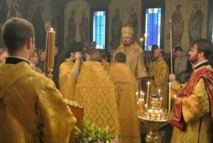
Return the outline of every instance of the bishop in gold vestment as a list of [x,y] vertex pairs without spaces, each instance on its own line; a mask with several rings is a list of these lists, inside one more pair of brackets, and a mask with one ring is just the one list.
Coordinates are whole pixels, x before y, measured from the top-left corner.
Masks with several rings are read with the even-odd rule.
[[101,56],[100,58],[100,62],[94,61],[92,61],[84,62],[81,68],[81,70],[75,90],[74,100],[78,102],[84,109],[84,116],[86,120],[90,121],[90,123],[95,123],[104,130],[108,125],[109,127],[109,132],[113,131],[119,133],[120,133],[120,126],[118,116],[118,111],[117,98],[116,87],[111,76],[107,73],[101,64]]
[[127,59],[127,63],[129,63],[131,71],[135,75],[136,79],[139,79],[147,76],[147,72],[145,67],[144,62],[142,55],[143,52],[140,46],[135,41],[134,44],[131,38],[132,38],[133,31],[131,27],[123,27],[122,30],[122,35],[123,41],[120,45],[116,50],[114,54],[112,59],[112,63],[115,62],[115,56],[118,52],[122,52],[126,54]]
[[128,64],[126,63],[111,63],[109,71],[110,73],[114,79],[119,88],[118,95],[118,103],[119,115],[119,119],[121,127],[122,143],[140,143],[140,126],[139,121],[136,115],[137,111],[136,106],[136,98],[135,94],[137,90],[137,82],[135,77],[130,69]]

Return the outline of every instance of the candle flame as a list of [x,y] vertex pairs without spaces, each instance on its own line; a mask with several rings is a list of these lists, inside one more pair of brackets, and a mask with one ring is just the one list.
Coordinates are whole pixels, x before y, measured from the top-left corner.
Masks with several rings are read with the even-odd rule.
[[143,41],[145,39],[141,38],[140,37],[140,41]]
[[176,97],[176,95],[174,95],[174,100]]
[[136,95],[138,95],[138,92],[136,92]]
[[148,85],[150,85],[150,82],[147,82]]
[[50,28],[50,31],[53,31],[53,28]]

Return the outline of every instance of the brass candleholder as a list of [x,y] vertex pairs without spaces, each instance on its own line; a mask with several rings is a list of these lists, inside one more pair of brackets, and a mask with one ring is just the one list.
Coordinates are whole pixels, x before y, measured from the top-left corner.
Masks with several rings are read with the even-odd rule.
[[53,69],[54,68],[48,68],[48,78],[52,80],[53,74],[52,75]]
[[156,94],[152,94],[150,98],[151,100],[151,107],[144,110],[144,112],[140,112],[138,113],[138,117],[142,123],[150,129],[149,133],[147,134],[145,139],[146,141],[146,143],[159,143],[161,142],[161,138],[159,134],[158,133],[158,129],[169,123],[172,119],[173,115],[173,112],[169,111],[166,110],[168,109],[162,109],[161,106],[161,96]]

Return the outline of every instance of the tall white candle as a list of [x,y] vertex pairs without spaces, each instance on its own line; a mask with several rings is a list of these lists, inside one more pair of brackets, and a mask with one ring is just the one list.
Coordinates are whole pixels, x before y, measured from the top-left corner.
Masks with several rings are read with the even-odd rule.
[[169,102],[168,111],[171,111],[171,82],[169,82]]

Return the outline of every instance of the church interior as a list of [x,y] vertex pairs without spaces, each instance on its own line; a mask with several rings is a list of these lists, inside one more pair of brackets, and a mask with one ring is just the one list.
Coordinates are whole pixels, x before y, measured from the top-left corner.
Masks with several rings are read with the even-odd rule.
[[[119,132],[118,125],[124,135],[121,134],[121,143],[154,143],[153,136],[157,138],[156,143],[170,143],[172,135],[173,127],[167,122],[154,128],[154,121],[150,123],[142,121],[136,126],[137,119],[127,116],[119,114],[118,121],[113,115],[118,113],[132,112],[136,117],[135,109],[143,105],[143,111],[148,109],[145,105],[152,104],[150,98],[144,97],[150,93],[158,95],[165,94],[170,96],[161,98],[155,102],[160,104],[160,107],[165,107],[168,113],[164,115],[164,120],[167,120],[166,115],[169,119],[170,110],[173,110],[174,100],[168,98],[176,98],[176,95],[170,97],[171,92],[170,89],[169,74],[177,72],[177,67],[184,68],[177,63],[172,52],[180,51],[187,57],[191,44],[198,39],[206,39],[213,42],[213,0],[0,0],[0,29],[1,29],[7,20],[14,17],[23,18],[32,23],[35,33],[35,47],[37,51],[35,56],[40,58],[37,64],[41,73],[54,81],[56,87],[61,90],[63,97],[67,94],[73,94],[71,98],[66,96],[66,102],[70,105],[71,109],[78,120],[76,125],[80,128],[77,132],[81,133],[80,129],[82,128],[81,120],[83,116],[90,121],[97,124],[88,128],[98,129],[106,119],[114,132]],[[135,76],[125,75],[132,71],[132,67],[120,66],[121,67],[112,66],[107,70],[115,74],[109,75],[100,69],[97,64],[90,65],[85,63],[81,68],[81,62],[77,63],[79,57],[75,57],[71,60],[76,61],[71,65],[68,63],[63,64],[66,58],[72,57],[71,52],[81,51],[84,56],[82,61],[87,59],[87,54],[95,49],[104,51],[106,62],[112,63],[115,57],[114,55],[122,42],[122,38],[124,34],[131,35],[132,40],[139,46],[138,50],[134,51],[133,56],[125,57],[127,61],[130,60],[134,66],[134,54],[138,52],[143,53],[143,59],[145,68],[140,71],[146,70],[151,76],[148,78],[134,70]],[[155,80],[155,72],[163,71],[163,63],[150,66],[152,62],[154,53],[153,48],[154,45],[159,48],[163,58],[168,65],[165,72],[167,72],[163,82],[167,85],[153,89],[152,84],[157,84]],[[48,50],[50,31],[54,31],[54,52],[52,70],[54,71],[49,71],[49,57],[52,50]],[[123,85],[128,82],[123,79],[138,79],[144,77],[139,82],[135,83],[138,86]],[[134,134],[134,140],[125,139],[125,134],[129,134],[124,130],[128,130]],[[134,98],[138,99],[134,102],[132,98],[126,98],[122,96],[127,96],[130,91],[134,91]],[[2,36],[2,31],[0,30],[0,49],[5,48]],[[115,85],[111,84],[111,76],[119,77]],[[92,110],[96,110],[101,112],[100,119],[94,119],[96,113]],[[70,138],[70,143],[76,142],[75,135],[73,131]],[[152,124],[153,133],[149,137],[145,136],[150,132],[150,124]],[[119,92],[123,94],[117,99],[111,97]],[[147,112],[147,116],[152,120],[158,119],[157,115],[152,119],[151,114]],[[122,88],[126,88],[129,92],[122,93]],[[106,89],[100,90],[101,87],[113,88],[113,90]],[[89,100],[86,101],[84,95],[88,93]],[[122,108],[116,109],[117,101]],[[74,73],[67,72],[69,66]],[[160,137],[153,132],[159,130]],[[42,62],[42,52],[46,58]],[[134,105],[138,107],[132,108],[127,105]],[[123,27],[132,27],[129,29],[123,30]],[[81,72],[87,73],[94,73],[81,75]],[[96,81],[93,85],[92,77]],[[64,92],[68,87],[69,91]],[[86,127],[86,120],[83,126]],[[121,69],[121,73],[116,71]],[[85,80],[81,76],[86,76]],[[159,114],[163,111],[158,110]],[[76,67],[77,71],[72,69]],[[132,123],[132,126],[126,126]],[[168,101],[167,105],[163,104]],[[158,116],[160,121],[161,115]],[[0,50],[0,58],[2,54]],[[172,143],[176,143],[173,139]],[[140,129],[140,132],[135,131]],[[98,94],[93,96],[92,94]]]

